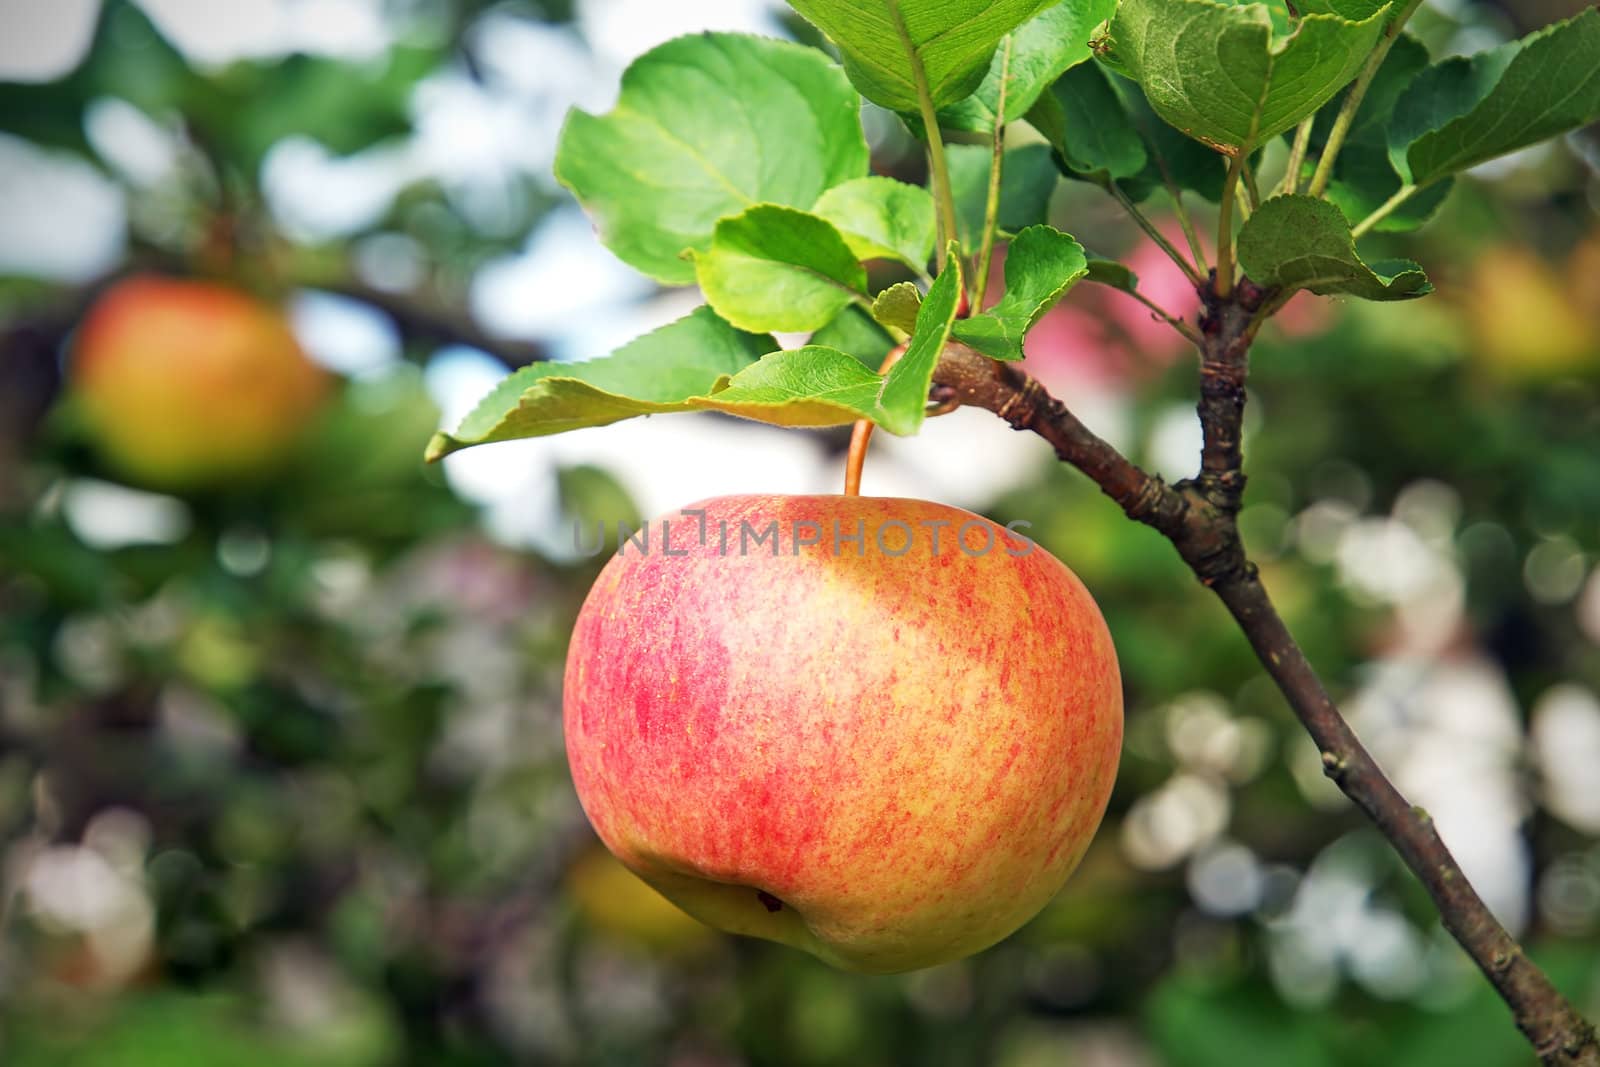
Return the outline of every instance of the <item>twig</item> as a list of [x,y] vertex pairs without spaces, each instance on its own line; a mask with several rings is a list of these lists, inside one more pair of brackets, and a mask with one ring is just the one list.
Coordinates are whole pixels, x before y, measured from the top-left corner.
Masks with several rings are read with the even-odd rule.
[[1068,409],[1017,366],[993,361],[961,345],[949,345],[934,374],[935,386],[960,402],[995,412],[1015,429],[1034,431],[1051,444],[1060,458],[1084,472],[1133,519],[1163,532],[1199,579],[1221,599],[1322,754],[1325,773],[1374,822],[1429,893],[1445,925],[1487,977],[1542,1060],[1548,1067],[1600,1067],[1600,1044],[1593,1026],[1568,1002],[1487,909],[1436,832],[1431,819],[1404,799],[1358,740],[1278,614],[1245,553],[1236,522],[1237,500],[1243,486],[1239,443],[1249,331],[1268,295],[1243,285],[1234,296],[1210,295],[1206,316],[1203,366],[1217,371],[1204,379],[1200,409],[1207,440],[1200,477],[1171,486],[1147,473],[1085,427]]
[[548,352],[543,345],[533,342],[510,340],[491,335],[469,319],[433,304],[417,294],[389,292],[351,281],[306,279],[303,283],[304,287],[341,295],[367,304],[384,313],[404,334],[449,343],[459,343],[485,352],[512,368],[549,359]]
[[1249,345],[1260,309],[1269,294],[1244,279],[1229,297],[1220,293],[1221,274],[1212,292],[1202,292],[1204,305],[1199,323],[1202,334],[1198,411],[1203,433],[1201,464],[1195,483],[1210,504],[1221,513],[1230,517],[1239,511],[1244,487],[1242,432]]
[[964,345],[952,342],[946,347],[933,377],[939,390],[963,405],[979,407],[995,412],[1016,429],[1034,431],[1054,447],[1058,457],[1088,474],[1129,516],[1165,532],[1180,530],[1187,501],[1158,477],[1151,476],[1094,433],[1018,365],[989,359]]
[[1425,811],[1412,806],[1382,772],[1339,711],[1273,605],[1253,566],[1244,563],[1242,549],[1237,556],[1242,566],[1209,584],[1241,627],[1263,665],[1321,751],[1323,771],[1372,820],[1427,889],[1446,928],[1468,952],[1510,1008],[1517,1025],[1546,1064],[1591,1067],[1600,1062],[1600,1047],[1593,1028],[1551,983],[1492,914],[1465,877]]

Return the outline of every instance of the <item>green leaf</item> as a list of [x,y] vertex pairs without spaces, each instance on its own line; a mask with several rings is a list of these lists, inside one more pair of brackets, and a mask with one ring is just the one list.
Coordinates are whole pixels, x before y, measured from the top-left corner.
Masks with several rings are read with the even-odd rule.
[[791,0],[791,6],[829,37],[840,49],[846,72],[861,94],[883,107],[902,112],[917,112],[919,107],[915,69],[922,67],[934,108],[942,108],[970,96],[981,84],[1000,39],[1050,5],[1049,0]]
[[1137,291],[1138,275],[1120,262],[1112,259],[1090,255],[1086,265],[1085,281],[1129,292]]
[[1144,140],[1148,159],[1144,172],[1120,183],[1134,201],[1142,201],[1162,186],[1167,175],[1179,189],[1193,192],[1214,204],[1220,200],[1226,169],[1224,159],[1204,143],[1192,139],[1170,125],[1158,115],[1139,86],[1128,78],[1113,73],[1111,81],[1126,109],[1130,120]]
[[521,368],[506,378],[465,418],[455,434],[437,433],[426,450],[430,462],[468,445],[544,435],[614,422],[644,414],[689,410],[688,398],[712,392],[720,383],[778,347],[771,337],[744,333],[716,316],[709,307],[701,307],[686,317],[635,340],[609,356],[583,363],[540,363]]
[[869,368],[878,368],[896,341],[858,305],[850,304],[828,324],[814,333],[810,339],[812,345],[828,347],[845,352]]
[[603,467],[587,464],[559,467],[556,473],[557,492],[562,515],[586,528],[594,528],[598,525],[624,523],[633,528],[638,528],[650,518],[640,513],[638,506],[616,475]]
[[1285,36],[1275,33],[1271,13],[1265,5],[1228,6],[1204,0],[1122,0],[1110,26],[1111,62],[1142,86],[1153,108],[1172,126],[1228,155],[1245,154],[1317,110],[1356,76],[1384,29],[1386,8],[1356,23],[1328,13],[1305,14]]
[[963,287],[961,261],[956,249],[952,247],[947,257],[946,269],[935,281],[921,304],[911,340],[905,353],[886,375],[879,397],[878,423],[893,432],[902,435],[915,433],[923,423],[933,373],[955,322]]
[[717,222],[709,250],[693,255],[695,276],[710,305],[733,326],[752,331],[798,331],[818,329],[833,319],[857,295],[865,295],[867,280],[865,271],[837,229],[821,218],[791,208],[762,204]]
[[1315,13],[1335,15],[1348,21],[1360,22],[1391,5],[1385,0],[1298,0],[1296,7],[1302,15]]
[[1012,122],[1026,114],[1043,93],[1063,72],[1090,59],[1089,39],[1096,28],[1113,14],[1116,0],[1063,0],[1034,17],[1012,32],[1009,60],[1002,64],[1004,48],[998,48],[983,81],[971,96],[939,111],[939,124],[948,129],[987,132],[995,127],[1002,83],[1001,68],[1005,65],[1005,122]]
[[1343,293],[1378,301],[1406,299],[1425,295],[1433,290],[1421,268],[1411,261],[1397,260],[1366,263],[1357,255],[1349,224],[1335,204],[1306,196],[1281,196],[1267,200],[1242,228],[1237,241],[1238,260],[1252,280],[1261,285],[1310,290],[1319,294]]
[[725,387],[706,397],[694,398],[688,403],[697,409],[714,410],[780,426],[817,427],[846,424],[863,418],[879,420],[878,394],[885,380],[845,352],[810,344],[796,350],[772,353],[731,379]]
[[872,308],[872,317],[883,326],[896,328],[909,335],[914,332],[923,297],[914,283],[902,282],[881,291],[874,300]]
[[1051,87],[1051,92],[1030,114],[1030,121],[1050,142],[1065,173],[1101,185],[1140,174],[1149,162],[1144,141],[1104,71],[1097,64],[1085,64],[1069,71]]
[[1041,316],[1058,302],[1074,283],[1088,273],[1087,255],[1076,239],[1042,224],[1022,230],[1009,244],[1004,269],[1006,286],[1004,296],[993,308],[954,323],[953,336],[994,359],[1017,360],[1023,358],[1023,338]]
[[1135,83],[1096,64],[1085,64],[1071,70],[1037,101],[1026,117],[1054,148],[1057,162],[1064,175],[1103,186],[1112,179],[1135,201],[1142,201],[1164,185],[1168,176],[1178,189],[1194,192],[1213,202],[1219,200],[1225,169],[1222,157],[1208,147],[1183,135],[1157,116]]
[[[1004,158],[997,225],[1003,232],[1010,233],[1046,221],[1051,197],[1058,181],[1059,175],[1048,146],[1036,144],[1008,150]],[[992,150],[986,146],[951,144],[946,150],[952,190],[956,202],[958,235],[963,248],[977,248],[982,241]]]
[[[921,423],[921,404],[914,420],[887,415],[879,401],[887,381],[851,354],[817,343],[782,352],[771,337],[741,332],[704,306],[684,318],[632,342],[607,357],[583,363],[534,365],[517,370],[495,388],[452,434],[436,433],[425,454],[429,462],[476,444],[548,435],[649,414],[714,410],[775,425],[796,427],[833,426],[868,418],[899,434]],[[931,326],[928,341],[942,348],[943,340]],[[957,290],[945,283],[946,294]]]
[[919,273],[925,272],[936,241],[936,220],[933,199],[926,189],[885,177],[872,176],[843,183],[823,192],[812,211],[836,227],[858,260],[889,259],[903,263]]
[[868,173],[868,149],[859,124],[859,99],[837,66],[819,51],[788,43],[733,34],[703,34],[671,40],[640,57],[624,73],[617,106],[603,117],[573,110],[560,136],[554,173],[595,219],[603,243],[626,262],[661,282],[686,285],[694,280],[694,268],[680,254],[708,248],[716,220],[762,202],[809,209],[826,189]]
[[1487,52],[1446,60],[1419,75],[1395,105],[1389,140],[1390,156],[1400,176],[1419,186],[1582,126],[1600,117],[1600,10],[1592,8],[1573,18]]

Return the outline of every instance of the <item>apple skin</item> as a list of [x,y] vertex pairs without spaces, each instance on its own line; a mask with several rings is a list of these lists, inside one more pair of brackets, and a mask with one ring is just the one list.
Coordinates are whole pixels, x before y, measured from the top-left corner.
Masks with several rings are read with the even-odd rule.
[[328,392],[329,376],[305,355],[281,312],[235,289],[209,282],[136,275],[111,287],[94,303],[79,332],[71,372],[71,388],[90,432],[109,462],[132,480],[153,488],[187,490],[246,480],[271,469],[288,452]]
[[[578,616],[567,659],[563,707],[567,750],[577,795],[600,838],[623,863],[690,914],[718,928],[789,944],[849,970],[886,974],[930,966],[977,952],[1015,931],[1055,895],[1084,853],[1103,815],[1115,777],[1122,735],[1122,694],[1116,655],[1100,612],[1078,578],[1042,548],[966,511],[924,501],[860,497],[751,495],[714,498],[671,516],[651,523],[648,552],[627,544],[603,569]],[[776,520],[778,550],[739,541],[743,521],[759,533]],[[847,540],[861,523],[864,548]]]

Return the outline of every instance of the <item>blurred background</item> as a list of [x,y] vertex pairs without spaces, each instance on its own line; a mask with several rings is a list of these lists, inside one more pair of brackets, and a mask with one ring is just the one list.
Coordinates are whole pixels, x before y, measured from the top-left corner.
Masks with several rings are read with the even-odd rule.
[[[607,110],[627,60],[668,37],[711,27],[815,39],[781,6],[761,0],[225,0],[0,0],[0,1062],[17,1067],[215,1065],[757,1064],[1255,1067],[1527,1065],[1533,1057],[1397,860],[1321,774],[1317,755],[1225,616],[1155,533],[1132,524],[1043,445],[978,412],[933,419],[920,438],[875,443],[866,492],[923,496],[1022,520],[1096,592],[1122,655],[1129,715],[1123,769],[1104,829],[1064,893],[1018,935],[974,959],[904,977],[850,977],[778,946],[726,938],[687,919],[598,851],[568,783],[560,735],[560,675],[569,625],[600,563],[575,547],[573,521],[633,520],[727,491],[832,491],[841,482],[845,434],[783,431],[715,416],[666,416],[419,462],[430,432],[454,424],[511,365],[594,357],[689,310],[696,295],[658,290],[606,252],[548,170],[566,109]],[[1249,411],[1247,542],[1292,625],[1384,766],[1436,823],[1481,893],[1581,1007],[1600,1013],[1600,140],[1583,133],[1474,171],[1422,234],[1382,239],[1426,266],[1440,293],[1403,306],[1296,300],[1257,347]],[[80,394],[82,323],[128,277],[154,275],[222,283],[283,314],[318,371],[302,429],[250,478],[166,483],[97,438],[119,408]],[[1121,293],[1081,287],[1029,342],[1032,367],[1096,429],[1170,479],[1195,469],[1194,365],[1182,342]],[[1097,250],[1125,254],[1156,301],[1190,314],[1195,298],[1096,189],[1046,181],[1052,221]],[[1575,0],[1431,0],[1414,25],[1440,55],[1489,47],[1579,9]],[[866,111],[876,169],[916,180],[921,162],[895,118]]]

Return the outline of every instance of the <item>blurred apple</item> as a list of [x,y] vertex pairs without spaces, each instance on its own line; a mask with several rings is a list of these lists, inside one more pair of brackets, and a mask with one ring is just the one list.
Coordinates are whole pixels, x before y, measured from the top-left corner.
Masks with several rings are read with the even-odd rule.
[[1568,260],[1566,273],[1576,308],[1591,321],[1600,321],[1600,228],[1590,232],[1573,250]]
[[[1507,244],[1484,252],[1476,261],[1464,291],[1464,311],[1470,325],[1474,354],[1481,369],[1497,379],[1514,382],[1535,382],[1574,373],[1586,373],[1600,367],[1600,325],[1581,308],[1581,285],[1588,284],[1578,275],[1570,288],[1551,265],[1523,246]],[[1575,257],[1573,266],[1583,269],[1581,256]]]
[[712,930],[677,907],[624,866],[602,847],[596,846],[582,852],[567,873],[566,888],[585,923],[614,939],[673,955],[705,949],[717,939]]
[[90,433],[110,463],[131,479],[153,488],[181,490],[220,486],[261,476],[284,458],[326,395],[329,377],[304,354],[282,313],[237,290],[216,283],[138,276],[113,285],[93,306],[79,332],[71,368],[71,387]]

